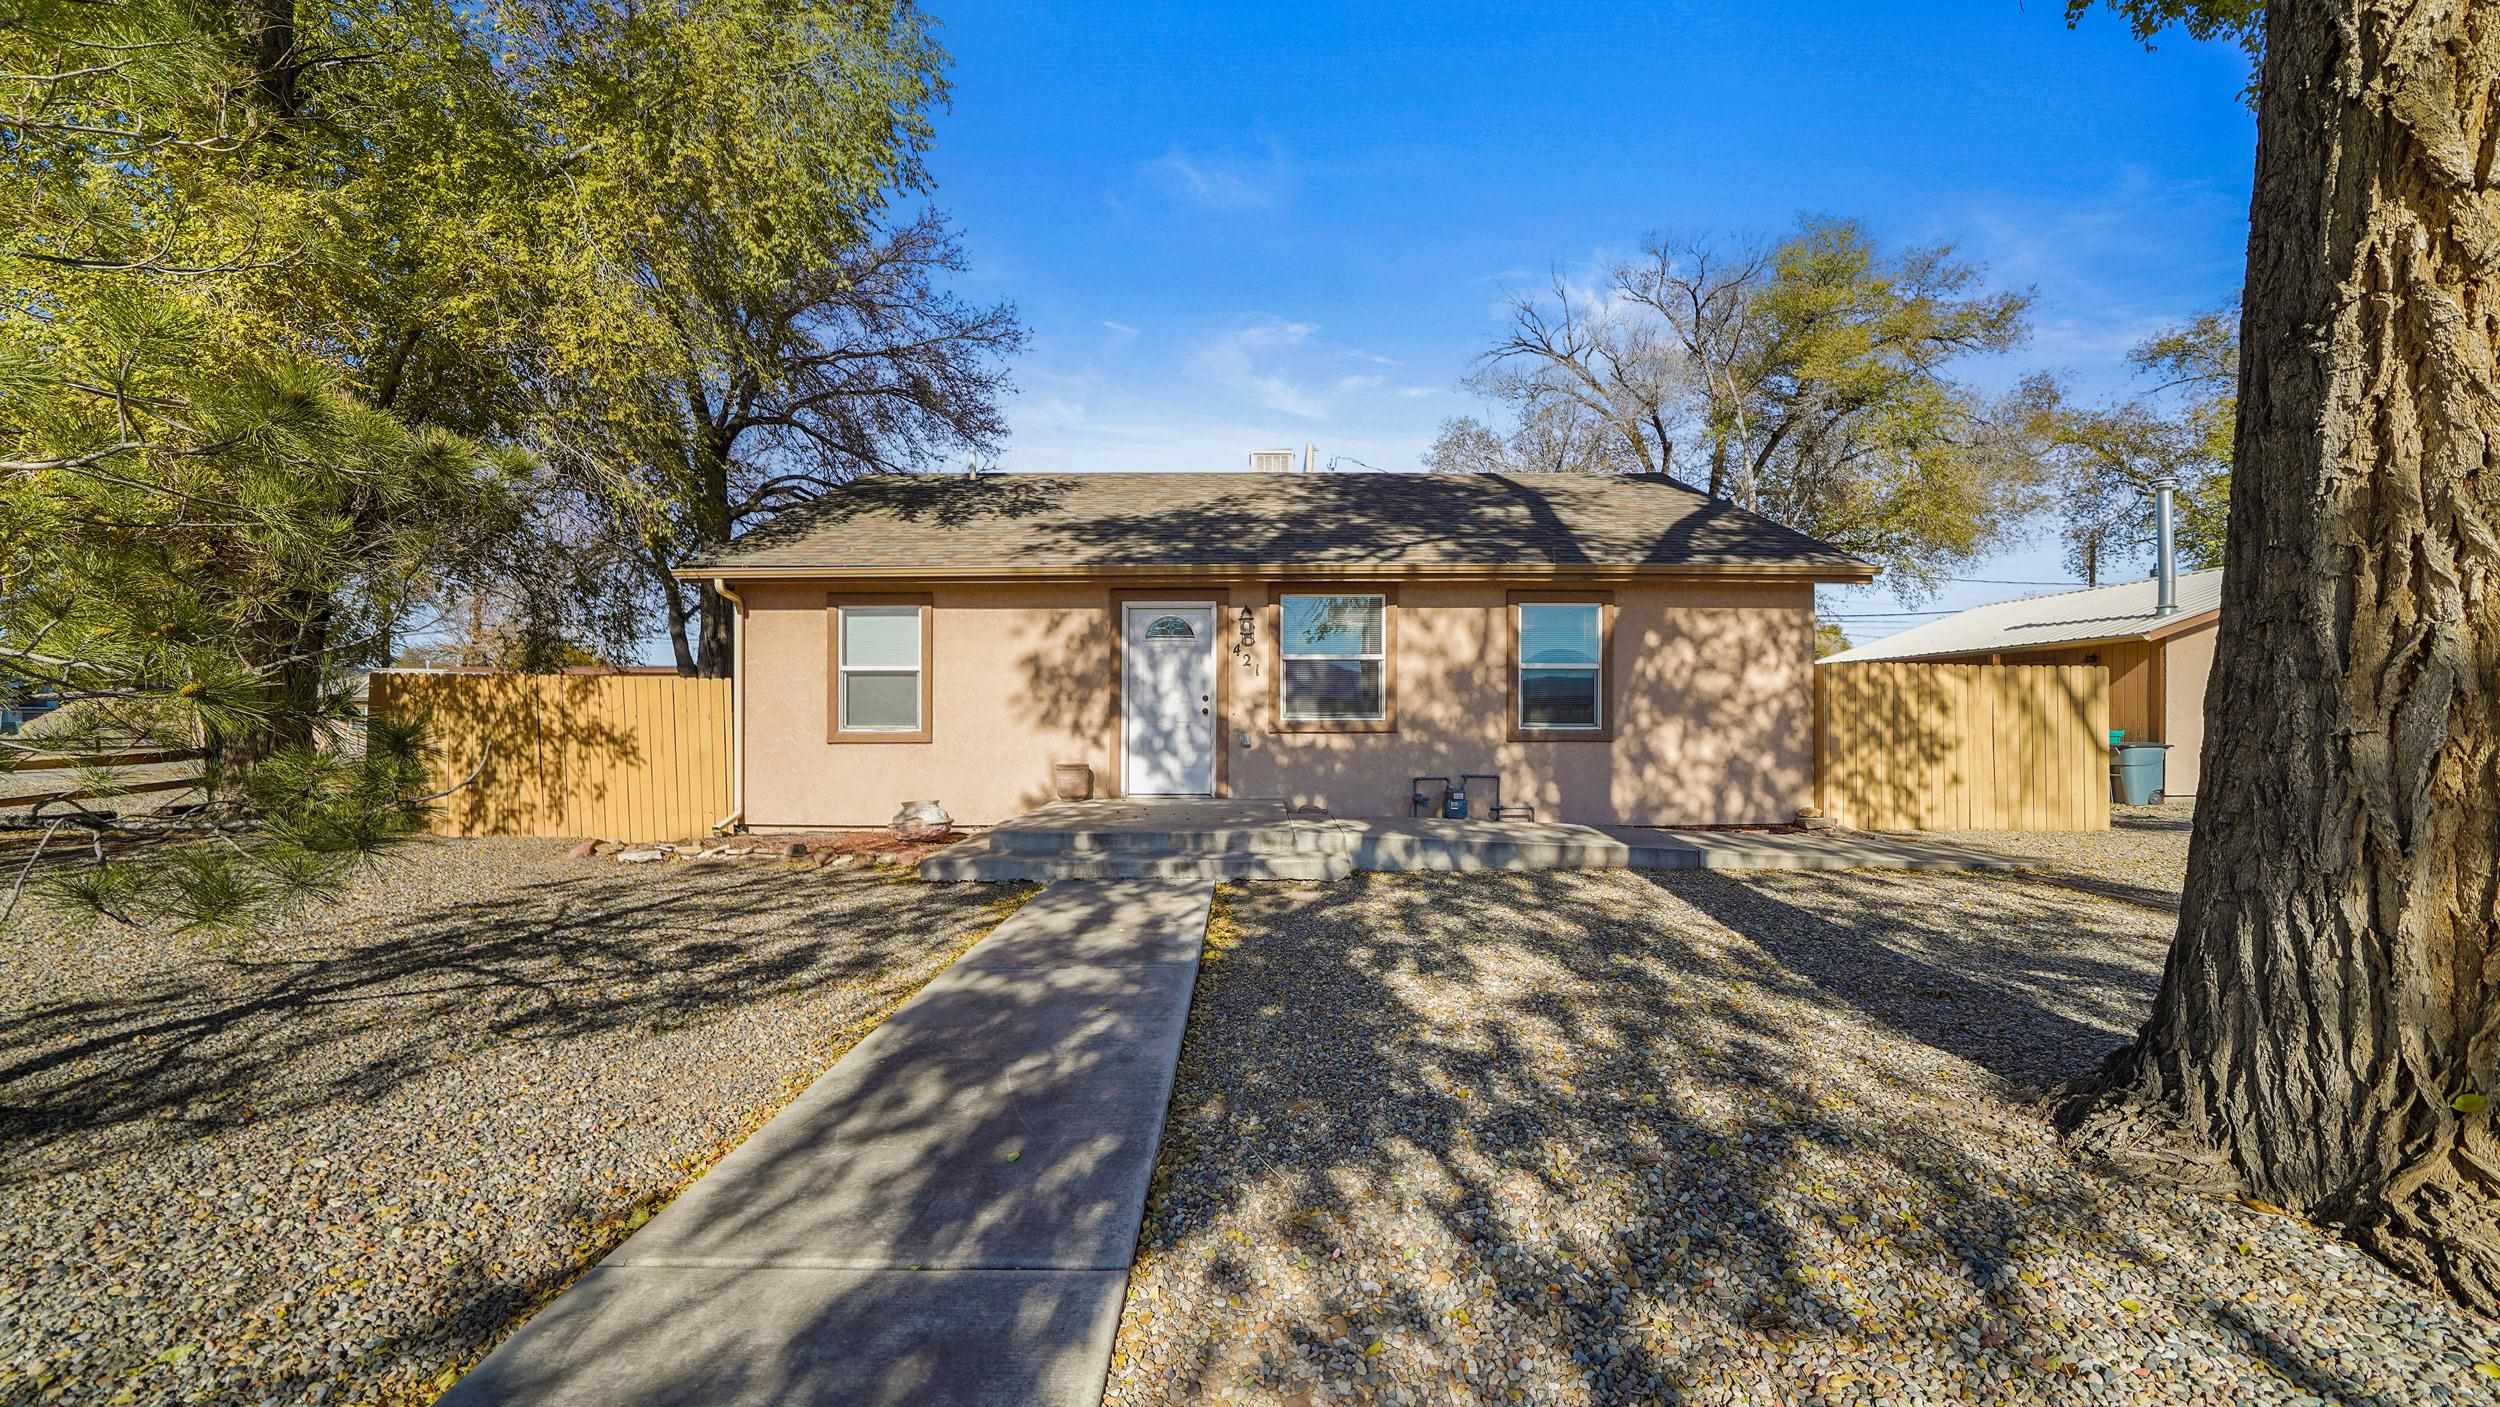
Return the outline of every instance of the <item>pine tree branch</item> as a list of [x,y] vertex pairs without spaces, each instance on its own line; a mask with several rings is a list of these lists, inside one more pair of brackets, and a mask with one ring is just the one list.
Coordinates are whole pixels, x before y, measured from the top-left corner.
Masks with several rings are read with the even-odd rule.
[[19,870],[5,905],[0,907],[0,927],[5,927],[19,901],[28,878],[56,832],[69,821],[62,817],[51,822],[38,840],[24,866]]

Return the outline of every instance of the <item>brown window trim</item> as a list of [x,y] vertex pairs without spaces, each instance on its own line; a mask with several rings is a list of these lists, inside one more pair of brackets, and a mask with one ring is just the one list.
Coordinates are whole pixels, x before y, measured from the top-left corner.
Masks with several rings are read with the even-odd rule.
[[[1506,736],[1514,742],[1613,742],[1618,714],[1617,663],[1613,655],[1617,609],[1614,591],[1593,589],[1577,591],[1512,590],[1506,593],[1505,613],[1508,639]],[[1600,605],[1600,727],[1593,729],[1526,727],[1521,724],[1520,671],[1520,605],[1538,603]]]
[[[1267,731],[1274,734],[1301,733],[1385,734],[1397,732],[1398,592],[1394,585],[1357,582],[1320,581],[1272,583],[1263,617],[1269,678]],[[1384,601],[1383,682],[1382,718],[1362,720],[1286,720],[1282,711],[1281,690],[1284,664],[1281,635],[1281,599],[1288,595],[1379,595]]]
[[[926,744],[933,739],[933,596],[929,593],[829,593],[827,599],[828,654],[827,741],[831,744]],[[920,656],[920,728],[910,732],[850,730],[841,728],[840,612],[844,607],[918,606],[921,629]]]

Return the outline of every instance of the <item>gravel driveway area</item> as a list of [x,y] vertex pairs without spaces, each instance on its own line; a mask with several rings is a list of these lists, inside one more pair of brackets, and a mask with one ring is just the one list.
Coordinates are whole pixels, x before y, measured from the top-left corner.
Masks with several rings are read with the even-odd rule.
[[2170,917],[2033,874],[1368,875],[1326,885],[1235,885],[1220,898],[1114,1360],[1110,1403],[1411,1403],[2464,1403],[2500,1396],[2500,1327],[2464,1314],[2291,1218],[2112,1181],[2073,1162],[2024,1103],[2025,1088],[2084,1068],[2132,1032],[2157,983]]
[[779,864],[630,866],[564,858],[561,841],[416,841],[389,854],[339,905],[250,945],[104,928],[72,933],[30,911],[0,936],[0,1285],[0,1403],[420,1403],[788,1098],[1030,892],[911,883],[886,870],[825,871]]

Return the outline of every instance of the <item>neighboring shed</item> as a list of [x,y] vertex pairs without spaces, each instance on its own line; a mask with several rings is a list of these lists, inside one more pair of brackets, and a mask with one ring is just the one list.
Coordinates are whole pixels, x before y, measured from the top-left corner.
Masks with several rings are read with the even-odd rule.
[[2110,723],[2131,739],[2170,743],[2165,791],[2172,797],[2193,798],[2198,786],[2205,695],[2219,616],[2222,572],[2215,570],[2177,576],[2174,609],[2165,614],[2159,608],[2159,581],[2150,577],[2113,586],[2020,599],[1974,608],[1824,659],[1825,666],[1872,661],[1945,661],[2017,664],[2097,664],[2110,671]]

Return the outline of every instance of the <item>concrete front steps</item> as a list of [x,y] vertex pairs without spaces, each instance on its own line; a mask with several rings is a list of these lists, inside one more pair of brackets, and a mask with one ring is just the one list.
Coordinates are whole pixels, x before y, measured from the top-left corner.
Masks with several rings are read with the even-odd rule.
[[1092,852],[1049,854],[995,849],[983,838],[967,841],[924,859],[918,868],[921,879],[933,881],[1049,882],[1064,879],[1101,880],[1122,879],[1319,880],[1345,877],[1356,869],[1351,856],[1341,853],[1234,851],[1123,848]]
[[1290,815],[1280,806],[1222,806],[1182,803],[1079,803],[1041,809],[922,860],[920,877],[934,881],[1048,881],[1060,879],[1202,878],[1222,880],[1276,879],[1313,880],[1340,878],[1353,872],[1354,837],[1342,824],[1323,818]]
[[1846,832],[1798,833],[1672,831],[1545,822],[1334,818],[1290,811],[1278,802],[1096,801],[1047,806],[923,859],[918,873],[930,881],[1028,881],[1154,878],[1323,880],[1363,871],[1520,872],[1559,869],[1972,869],[2005,867],[2004,858],[1928,841]]

